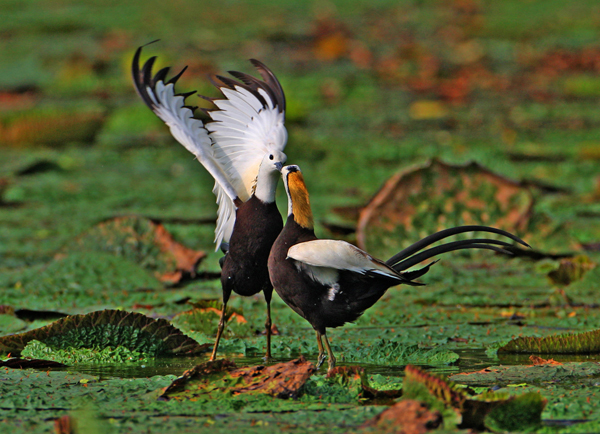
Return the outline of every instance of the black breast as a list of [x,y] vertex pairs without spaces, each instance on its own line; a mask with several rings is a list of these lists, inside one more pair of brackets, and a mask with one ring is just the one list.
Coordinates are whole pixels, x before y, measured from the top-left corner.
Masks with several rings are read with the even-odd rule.
[[283,227],[283,220],[275,203],[264,203],[253,195],[249,200],[241,205],[237,210],[234,228],[229,244],[229,250],[224,262],[221,277],[223,289],[235,292],[244,296],[254,295],[265,288],[271,288],[267,266],[268,257],[272,246]]

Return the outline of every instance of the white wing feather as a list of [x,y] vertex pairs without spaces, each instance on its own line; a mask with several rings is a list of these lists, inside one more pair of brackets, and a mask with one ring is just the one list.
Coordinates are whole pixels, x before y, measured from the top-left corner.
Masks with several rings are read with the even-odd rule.
[[266,105],[254,94],[241,86],[236,86],[232,89],[225,87],[220,88],[225,98],[213,101],[218,109],[209,113],[213,121],[205,126],[201,120],[193,118],[193,111],[185,106],[185,96],[176,95],[173,82],[165,84],[163,80],[149,81],[153,60],[148,61],[141,72],[138,64],[141,51],[140,47],[134,56],[133,71],[134,83],[139,94],[159,118],[167,124],[173,137],[197,158],[215,179],[213,191],[217,198],[218,216],[215,234],[216,248],[228,242],[232,234],[236,216],[236,207],[233,202],[237,196],[243,201],[248,200],[252,194],[260,164],[265,154],[275,151],[283,152],[287,139],[287,132],[284,125],[285,115],[264,89],[257,88],[258,94],[264,99]]
[[243,202],[251,196],[258,172],[259,165],[265,154],[277,151],[283,153],[287,140],[287,131],[284,124],[285,116],[279,109],[263,89],[257,90],[267,103],[267,107],[252,93],[240,86],[235,86],[234,89],[220,88],[227,99],[215,100],[214,104],[220,109],[208,113],[214,121],[205,125],[214,143],[213,149],[216,160],[223,169],[231,184]]
[[310,267],[321,267],[339,270],[347,270],[361,274],[365,274],[368,272],[376,273],[394,278],[398,278],[398,273],[379,261],[376,260],[362,250],[351,244],[344,241],[336,240],[314,240],[297,244],[291,247],[288,251],[288,257],[300,262],[304,265]]

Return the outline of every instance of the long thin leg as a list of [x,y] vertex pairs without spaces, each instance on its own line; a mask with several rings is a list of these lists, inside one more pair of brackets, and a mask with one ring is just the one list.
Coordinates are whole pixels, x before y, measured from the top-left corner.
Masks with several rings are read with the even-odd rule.
[[324,337],[326,350],[327,350],[328,358],[328,372],[331,372],[335,367],[336,363],[336,359],[330,346],[329,341],[326,335],[326,334],[321,335]]
[[271,314],[270,305],[272,293],[272,288],[263,290],[267,306],[267,317],[265,325],[267,342],[267,347],[265,357],[267,361],[271,359],[271,341],[272,329]]
[[319,352],[318,357],[316,369],[317,368],[318,370],[323,363],[325,359],[325,351],[323,346],[321,334],[317,331],[316,333]]
[[209,360],[213,362],[216,358],[219,342],[222,334],[224,330],[226,319],[226,309],[228,300],[230,296],[231,292],[224,290],[223,293],[223,304],[222,311],[218,327],[217,333],[213,350],[212,354]]

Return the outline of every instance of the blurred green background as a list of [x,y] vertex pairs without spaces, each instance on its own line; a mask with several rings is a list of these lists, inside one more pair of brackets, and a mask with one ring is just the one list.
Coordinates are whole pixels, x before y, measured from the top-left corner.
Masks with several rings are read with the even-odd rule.
[[[202,219],[216,215],[208,174],[170,136],[166,127],[144,106],[131,87],[130,63],[136,47],[158,38],[162,40],[146,48],[144,55],[158,55],[158,66],[190,67],[178,84],[179,91],[196,90],[205,95],[218,96],[206,76],[231,70],[253,71],[246,59],[259,58],[277,74],[287,94],[288,161],[303,166],[318,221],[336,222],[342,218],[330,212],[334,206],[363,205],[393,172],[435,156],[454,163],[474,160],[513,179],[527,178],[570,189],[570,195],[543,197],[535,208],[572,232],[550,248],[568,250],[600,239],[588,220],[600,211],[594,202],[600,194],[598,161],[600,157],[600,44],[600,6],[594,1],[566,2],[554,1],[327,1],[124,1],[1,1],[0,9],[0,269],[8,270],[46,261],[69,239],[107,217],[133,213],[152,217]],[[178,239],[193,247],[212,251],[212,226],[173,224],[170,228]],[[217,270],[216,257],[208,260],[206,267]],[[194,96],[190,101],[205,107],[209,104]],[[542,247],[547,240],[529,240]]]

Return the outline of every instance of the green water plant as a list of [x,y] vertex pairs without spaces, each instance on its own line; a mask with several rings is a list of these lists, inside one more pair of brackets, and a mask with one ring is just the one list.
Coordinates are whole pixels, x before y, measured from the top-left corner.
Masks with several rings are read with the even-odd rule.
[[184,334],[164,319],[152,319],[142,314],[116,310],[102,310],[83,315],[76,315],[65,317],[46,326],[24,333],[0,337],[0,351],[19,355],[31,341],[36,340],[43,344],[45,348],[34,346],[34,352],[46,352],[46,348],[57,350],[88,349],[96,351],[102,351],[110,347],[112,352],[119,347],[123,347],[134,354],[142,354],[149,357],[157,357],[163,355],[187,355],[202,352],[206,348]]

